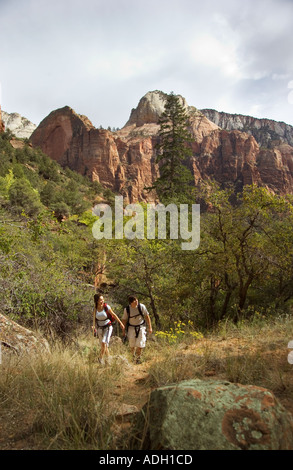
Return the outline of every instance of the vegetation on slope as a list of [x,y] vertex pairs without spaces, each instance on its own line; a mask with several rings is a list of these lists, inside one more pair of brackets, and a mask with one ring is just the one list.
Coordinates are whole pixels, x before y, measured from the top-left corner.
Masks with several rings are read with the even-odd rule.
[[95,276],[101,272],[108,281],[104,292],[120,315],[129,293],[135,293],[147,306],[158,329],[168,331],[177,321],[192,322],[196,331],[209,329],[221,321],[229,319],[236,323],[260,314],[266,317],[291,312],[293,293],[293,214],[291,196],[281,197],[268,192],[265,188],[248,186],[236,197],[232,190],[220,189],[209,183],[189,193],[195,202],[201,201],[208,210],[201,214],[201,236],[199,249],[183,251],[181,247],[182,239],[157,239],[126,239],[96,240],[91,231],[95,219],[91,212],[92,205],[101,200],[113,204],[113,193],[86,178],[60,166],[39,151],[26,144],[16,149],[11,146],[9,134],[5,133],[0,136],[0,200],[1,312],[34,326],[41,326],[64,337],[75,327],[89,322]]

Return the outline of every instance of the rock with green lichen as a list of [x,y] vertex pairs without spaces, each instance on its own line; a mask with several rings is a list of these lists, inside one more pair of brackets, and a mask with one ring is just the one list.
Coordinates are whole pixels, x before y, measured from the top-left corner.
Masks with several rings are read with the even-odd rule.
[[293,417],[282,405],[269,390],[251,385],[243,385],[222,381],[211,381],[192,380],[182,382],[176,385],[165,386],[152,391],[149,400],[138,417],[135,426],[134,448],[158,450],[277,450],[293,450]]

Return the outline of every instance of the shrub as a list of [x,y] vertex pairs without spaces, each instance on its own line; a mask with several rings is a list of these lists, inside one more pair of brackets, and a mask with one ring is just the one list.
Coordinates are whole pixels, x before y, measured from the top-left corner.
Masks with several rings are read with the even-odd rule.
[[33,189],[29,182],[25,178],[21,178],[13,182],[8,191],[9,196],[9,200],[11,204],[16,212],[21,213],[23,209],[28,215],[33,216],[39,213],[42,208],[42,206],[39,195],[37,191]]

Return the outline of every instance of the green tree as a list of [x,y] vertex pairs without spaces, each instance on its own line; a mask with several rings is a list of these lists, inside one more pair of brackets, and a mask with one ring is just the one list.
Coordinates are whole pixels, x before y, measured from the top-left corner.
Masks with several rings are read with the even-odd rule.
[[156,161],[159,165],[160,176],[149,189],[155,189],[160,200],[165,203],[170,202],[186,202],[192,179],[191,171],[184,165],[192,155],[192,151],[188,143],[192,142],[192,137],[188,129],[188,116],[186,111],[182,105],[178,96],[171,92],[167,97],[165,109],[159,120],[160,127],[159,136],[159,142],[157,146],[157,152]]
[[199,249],[192,253],[182,253],[178,261],[181,265],[180,289],[189,292],[189,297],[194,299],[193,304],[197,305],[201,323],[208,327],[229,316],[236,324],[239,320],[251,315],[259,307],[264,308],[280,306],[293,296],[292,281],[292,259],[293,215],[292,206],[286,199],[270,193],[266,189],[253,186],[246,186],[234,206],[231,202],[232,192],[214,189],[205,199],[209,206],[209,212],[201,216],[201,241]]
[[141,300],[145,299],[149,304],[156,326],[160,328],[164,319],[160,306],[166,302],[165,284],[166,280],[171,282],[172,264],[170,242],[163,240],[123,240],[123,241],[108,243],[105,247],[107,269],[107,273],[111,279],[115,279],[115,293],[117,297],[122,303],[126,301],[128,295],[132,293],[137,295]]

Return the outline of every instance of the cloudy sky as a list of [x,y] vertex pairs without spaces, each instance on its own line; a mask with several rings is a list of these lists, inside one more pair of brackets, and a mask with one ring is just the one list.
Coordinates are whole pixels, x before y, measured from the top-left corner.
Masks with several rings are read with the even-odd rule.
[[268,118],[293,124],[293,0],[62,0],[0,0],[0,73],[2,109],[10,113],[17,112],[37,124],[53,110],[69,104],[77,113],[86,115],[96,127],[122,127],[128,119],[132,108],[136,107],[141,97],[152,90],[172,91],[185,97],[188,104],[200,109],[211,108],[222,111]]

